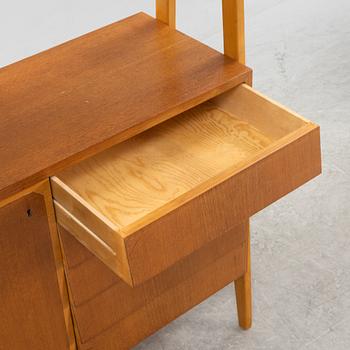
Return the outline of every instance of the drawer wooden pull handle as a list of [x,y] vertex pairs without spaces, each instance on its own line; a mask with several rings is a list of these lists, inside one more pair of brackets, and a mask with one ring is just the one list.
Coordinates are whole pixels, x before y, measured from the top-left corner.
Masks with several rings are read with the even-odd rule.
[[[58,222],[70,232],[75,232],[74,236],[84,245],[89,247],[89,241],[95,241],[100,247],[100,254],[103,258],[104,252],[116,256],[116,252],[112,250],[110,246],[109,246],[99,237],[90,229],[75,217],[60,204],[54,199],[55,210],[56,208],[56,214]],[[73,225],[80,228],[80,230],[73,230],[71,229]],[[76,233],[78,232],[83,232],[83,234]]]

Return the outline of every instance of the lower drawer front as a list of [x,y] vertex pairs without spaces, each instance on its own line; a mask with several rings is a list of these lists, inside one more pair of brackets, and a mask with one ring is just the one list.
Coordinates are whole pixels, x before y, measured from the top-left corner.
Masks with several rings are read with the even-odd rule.
[[205,299],[229,283],[243,275],[246,270],[246,243],[248,232],[248,222],[224,234],[166,270],[139,286],[133,288],[127,285],[85,248],[69,233],[61,227],[60,231],[65,259],[65,267],[72,303],[72,310],[75,320],[78,337],[79,349],[129,349],[143,339]]
[[62,172],[52,179],[53,193],[58,211],[58,221],[128,284],[135,286],[154,276],[248,218],[255,213],[320,173],[320,150],[319,127],[261,95],[244,84],[236,88],[85,161]]

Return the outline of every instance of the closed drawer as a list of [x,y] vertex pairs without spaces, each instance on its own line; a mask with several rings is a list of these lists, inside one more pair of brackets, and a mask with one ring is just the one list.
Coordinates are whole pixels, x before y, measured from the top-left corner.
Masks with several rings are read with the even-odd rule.
[[63,171],[51,179],[58,222],[107,265],[120,277],[133,287],[154,276],[229,230],[255,213],[320,173],[321,169],[319,127],[261,95],[246,85],[242,85],[171,119],[139,135]]

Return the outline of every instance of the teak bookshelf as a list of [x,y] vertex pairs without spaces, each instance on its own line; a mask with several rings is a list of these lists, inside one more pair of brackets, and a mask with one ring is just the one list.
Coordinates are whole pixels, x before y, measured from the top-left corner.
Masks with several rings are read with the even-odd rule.
[[[319,174],[321,170],[319,127],[252,89],[252,72],[245,64],[243,0],[222,0],[224,55],[176,30],[175,0],[156,0],[156,19],[140,13],[3,68],[0,72],[0,280],[6,282],[9,288],[1,288],[0,297],[6,307],[1,309],[0,342],[7,349],[128,349],[228,284],[234,281],[239,325],[244,329],[251,328],[252,318],[249,217]],[[27,331],[18,333],[18,324]]]

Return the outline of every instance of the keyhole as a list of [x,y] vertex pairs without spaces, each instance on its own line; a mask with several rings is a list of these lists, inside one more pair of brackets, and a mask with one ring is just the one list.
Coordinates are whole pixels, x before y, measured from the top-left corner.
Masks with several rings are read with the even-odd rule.
[[33,210],[29,209],[27,211],[27,216],[30,217],[32,216],[32,211]]

